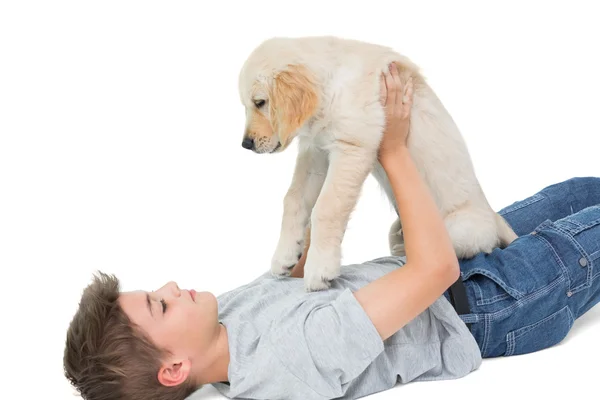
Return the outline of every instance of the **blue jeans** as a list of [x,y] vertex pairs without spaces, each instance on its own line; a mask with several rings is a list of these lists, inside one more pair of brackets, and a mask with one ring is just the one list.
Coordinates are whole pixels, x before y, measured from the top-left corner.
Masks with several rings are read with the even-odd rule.
[[464,322],[471,323],[471,331],[479,345],[483,357],[509,356],[534,352],[553,346],[563,340],[576,320],[600,301],[600,178],[575,178],[547,187],[528,198],[517,202],[499,211],[520,237],[504,249],[496,249],[490,254],[480,254],[471,259],[460,261],[461,271],[472,313],[460,316]]

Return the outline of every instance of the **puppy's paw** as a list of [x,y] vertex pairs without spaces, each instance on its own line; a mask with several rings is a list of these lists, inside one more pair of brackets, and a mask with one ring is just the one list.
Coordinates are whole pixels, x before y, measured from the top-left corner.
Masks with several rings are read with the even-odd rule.
[[339,276],[341,267],[341,258],[338,252],[319,252],[311,246],[309,251],[304,269],[304,279],[305,291],[310,292],[324,290],[329,288],[333,279]]
[[297,264],[302,254],[303,242],[298,240],[280,240],[277,248],[272,258],[271,265],[271,273],[275,276],[288,276],[291,272],[292,268]]

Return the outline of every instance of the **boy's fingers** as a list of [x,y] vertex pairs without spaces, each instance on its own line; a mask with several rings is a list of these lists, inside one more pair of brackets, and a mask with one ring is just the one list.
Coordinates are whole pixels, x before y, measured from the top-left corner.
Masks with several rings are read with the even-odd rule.
[[380,100],[384,106],[387,104],[387,91],[385,74],[383,73],[382,72],[380,79]]
[[396,64],[392,62],[391,69],[391,74],[394,82],[395,92],[395,104],[397,105],[402,104],[402,98],[403,92],[401,82]]
[[401,112],[403,119],[409,116],[411,112],[413,97],[413,92],[412,77],[409,77],[406,83],[403,98],[403,103],[401,108]]
[[390,72],[385,74],[386,76],[386,83],[387,87],[388,97],[390,99],[390,103],[392,103],[396,96],[397,88],[394,81],[392,70],[392,65],[389,66]]

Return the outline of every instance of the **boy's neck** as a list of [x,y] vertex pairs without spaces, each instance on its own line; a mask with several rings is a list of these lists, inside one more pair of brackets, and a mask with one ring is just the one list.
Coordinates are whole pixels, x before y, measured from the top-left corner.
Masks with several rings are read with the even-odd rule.
[[198,384],[202,385],[219,382],[224,382],[228,381],[228,372],[230,359],[228,339],[227,331],[225,325],[219,324],[219,330],[214,349],[215,353],[214,360],[212,364],[199,373],[197,378]]

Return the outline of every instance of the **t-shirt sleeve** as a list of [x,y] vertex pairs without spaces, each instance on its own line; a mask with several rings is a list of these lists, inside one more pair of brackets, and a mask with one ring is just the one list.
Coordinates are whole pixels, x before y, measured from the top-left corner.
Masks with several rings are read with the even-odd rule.
[[337,298],[320,304],[315,304],[308,301],[281,316],[268,337],[274,353],[288,370],[316,392],[328,398],[334,398],[342,395],[343,385],[360,375],[384,349],[383,342],[371,320],[349,289],[345,289]]

